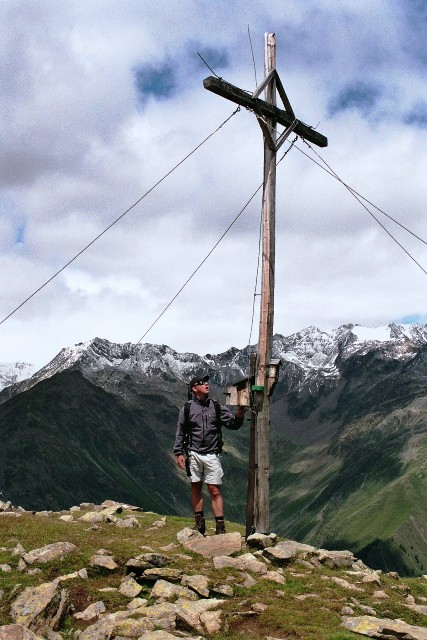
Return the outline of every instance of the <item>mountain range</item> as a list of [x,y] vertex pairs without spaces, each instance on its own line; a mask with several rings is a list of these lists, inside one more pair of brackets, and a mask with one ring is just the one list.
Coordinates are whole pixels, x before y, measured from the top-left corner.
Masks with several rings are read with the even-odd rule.
[[[410,576],[425,573],[427,564],[426,452],[427,448],[427,325],[395,325],[374,329],[349,324],[327,333],[312,326],[290,336],[274,335],[272,354],[283,362],[271,405],[271,525],[275,533],[326,548],[349,548],[370,565]],[[205,371],[211,378],[211,394],[221,400],[224,386],[247,376],[251,346],[241,350],[233,348],[219,355],[178,353],[166,345],[138,344],[117,344],[98,338],[62,350],[53,360],[30,376],[30,364],[0,365],[0,378],[5,386],[0,394],[0,489],[8,499],[29,509],[59,509],[88,498],[96,502],[106,495],[164,513],[187,515],[190,511],[187,483],[175,464],[172,451],[177,411],[187,397],[187,380]],[[227,453],[224,457],[226,517],[242,522],[245,514],[248,438],[248,429],[224,433]]]

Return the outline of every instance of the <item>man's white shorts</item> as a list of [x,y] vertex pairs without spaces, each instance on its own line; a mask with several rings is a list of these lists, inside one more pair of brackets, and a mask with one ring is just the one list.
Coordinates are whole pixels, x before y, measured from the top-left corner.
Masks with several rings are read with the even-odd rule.
[[202,454],[191,452],[189,456],[191,477],[191,482],[204,482],[208,484],[218,485],[222,484],[223,471],[221,463],[221,456],[218,454]]

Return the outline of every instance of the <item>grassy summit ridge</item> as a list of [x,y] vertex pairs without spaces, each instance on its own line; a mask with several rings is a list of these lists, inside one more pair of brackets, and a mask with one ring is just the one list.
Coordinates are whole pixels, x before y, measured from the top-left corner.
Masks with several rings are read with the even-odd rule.
[[[191,575],[203,575],[208,578],[211,597],[215,597],[214,585],[225,584],[230,586],[233,593],[221,607],[222,630],[209,636],[216,640],[241,640],[255,634],[261,639],[271,637],[307,640],[349,640],[360,636],[341,629],[341,616],[347,607],[347,615],[359,615],[368,610],[379,618],[401,619],[412,625],[425,626],[426,616],[407,604],[427,602],[427,580],[421,578],[401,580],[396,575],[372,574],[372,581],[362,582],[361,572],[294,560],[282,568],[272,565],[267,568],[280,571],[284,579],[282,584],[263,579],[251,571],[252,582],[240,571],[232,567],[215,569],[212,560],[182,547],[177,541],[176,533],[192,523],[189,519],[170,516],[162,519],[165,526],[155,526],[161,516],[150,512],[130,512],[125,510],[118,518],[127,518],[130,514],[138,521],[139,527],[119,528],[114,523],[100,522],[93,526],[78,519],[85,513],[78,510],[36,515],[25,513],[18,517],[2,516],[0,524],[0,566],[8,565],[10,570],[1,572],[0,624],[7,625],[13,622],[10,615],[11,603],[24,588],[41,584],[87,567],[88,578],[77,577],[60,583],[68,590],[74,610],[70,611],[60,629],[60,637],[72,640],[97,619],[86,622],[76,620],[72,614],[84,610],[91,604],[103,600],[107,614],[127,609],[130,599],[118,590],[126,575],[126,561],[148,551],[165,555],[170,559],[170,567]],[[38,570],[32,573],[19,567],[19,555],[13,552],[19,543],[27,552],[60,540],[76,544],[76,550],[59,560],[31,565]],[[106,570],[90,566],[90,558],[101,549],[112,556],[118,565],[116,569]],[[156,603],[152,595],[153,582],[142,577],[137,579],[143,588],[138,597],[146,599],[149,605]],[[227,522],[228,531],[243,531],[241,526]],[[72,522],[61,521],[60,516],[72,514]],[[208,521],[208,533],[212,533],[214,522]]]

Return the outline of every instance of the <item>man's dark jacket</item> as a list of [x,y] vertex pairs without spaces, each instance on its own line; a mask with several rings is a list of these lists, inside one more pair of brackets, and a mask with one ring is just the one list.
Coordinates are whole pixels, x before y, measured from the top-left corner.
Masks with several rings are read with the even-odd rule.
[[178,423],[175,440],[174,451],[175,456],[185,455],[184,449],[186,430],[188,428],[188,450],[202,454],[220,453],[222,445],[221,431],[221,427],[225,427],[232,430],[238,430],[243,424],[244,418],[235,418],[227,406],[220,404],[220,415],[219,424],[217,424],[217,420],[214,402],[209,398],[205,401],[194,398],[190,403],[189,408],[189,419],[187,425],[185,425],[185,412],[183,406],[179,413]]

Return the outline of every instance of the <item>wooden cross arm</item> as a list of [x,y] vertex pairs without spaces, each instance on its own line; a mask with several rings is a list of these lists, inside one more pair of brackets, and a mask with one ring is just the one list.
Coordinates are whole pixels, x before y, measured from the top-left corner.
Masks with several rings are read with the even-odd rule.
[[[254,98],[248,93],[221,79],[210,76],[203,81],[204,88],[233,102],[251,110],[256,114],[273,119],[283,126],[288,127],[293,124],[294,118],[287,112],[258,98]],[[305,139],[320,147],[325,147],[329,144],[327,138],[302,122],[298,121],[294,129],[296,134]]]

